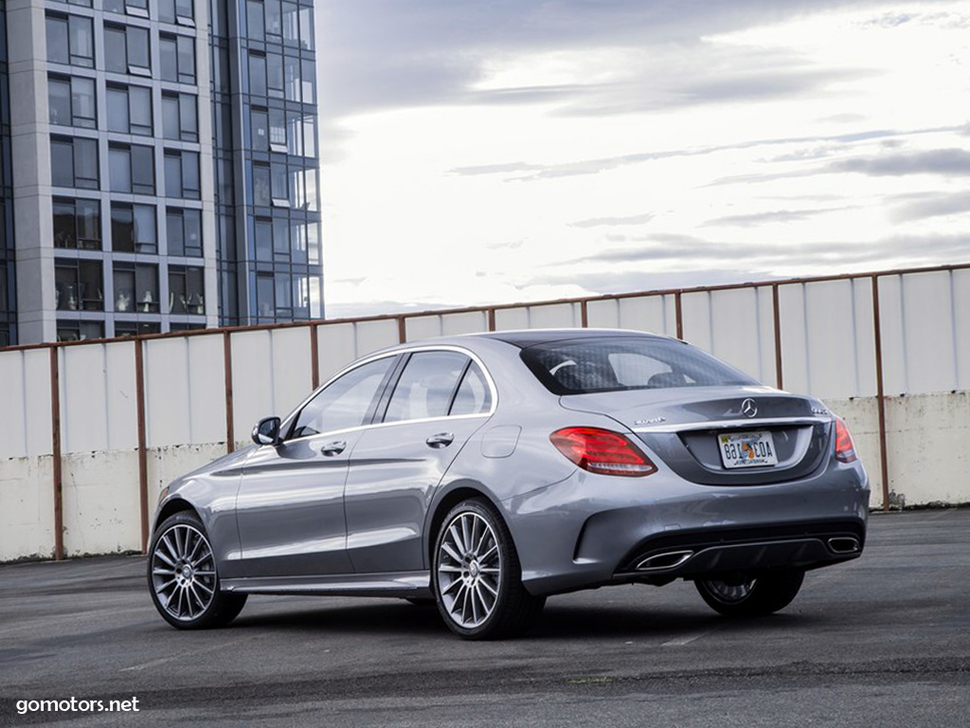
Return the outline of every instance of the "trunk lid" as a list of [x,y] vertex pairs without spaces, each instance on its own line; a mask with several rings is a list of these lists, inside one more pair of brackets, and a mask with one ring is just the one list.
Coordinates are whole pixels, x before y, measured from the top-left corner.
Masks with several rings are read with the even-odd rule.
[[[725,387],[686,387],[617,391],[562,396],[559,403],[566,409],[607,415],[636,433],[640,440],[665,464],[683,478],[695,483],[709,485],[759,485],[783,482],[809,476],[825,463],[831,442],[833,417],[818,400],[760,386],[729,386]],[[756,442],[773,449],[776,464],[729,468],[722,452],[721,435],[736,435],[734,442]]]

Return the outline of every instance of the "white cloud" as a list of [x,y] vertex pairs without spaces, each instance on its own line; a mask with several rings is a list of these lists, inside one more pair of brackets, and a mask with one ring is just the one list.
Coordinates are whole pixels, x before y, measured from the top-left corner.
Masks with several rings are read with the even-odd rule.
[[454,3],[443,0],[334,2],[320,12],[321,36],[322,115],[344,135],[320,139],[340,152],[324,159],[323,180],[327,314],[361,312],[409,301],[422,305],[477,305],[605,292],[615,286],[718,283],[729,270],[733,280],[924,262],[966,262],[970,255],[965,199],[970,199],[968,174],[970,15],[960,3],[658,2],[607,0],[596,3],[538,2]]

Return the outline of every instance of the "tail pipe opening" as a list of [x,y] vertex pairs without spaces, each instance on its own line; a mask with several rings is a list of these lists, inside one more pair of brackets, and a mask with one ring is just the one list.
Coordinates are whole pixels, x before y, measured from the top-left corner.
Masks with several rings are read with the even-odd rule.
[[850,554],[857,553],[862,549],[859,540],[854,537],[847,537],[834,537],[827,540],[828,547],[833,553],[840,554]]
[[694,555],[693,550],[684,550],[680,551],[667,552],[651,556],[641,561],[636,567],[636,571],[655,571],[669,569],[677,567],[684,563]]

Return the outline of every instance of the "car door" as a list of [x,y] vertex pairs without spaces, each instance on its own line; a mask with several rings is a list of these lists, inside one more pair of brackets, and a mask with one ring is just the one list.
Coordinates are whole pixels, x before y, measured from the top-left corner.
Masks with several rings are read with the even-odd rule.
[[388,356],[355,367],[324,387],[289,420],[288,432],[281,444],[261,446],[246,463],[236,501],[236,516],[241,545],[240,569],[243,576],[289,576],[352,573],[353,569],[346,551],[346,524],[343,499],[349,457],[362,433],[361,425],[370,420],[397,360],[397,356]]
[[353,452],[345,492],[349,555],[357,573],[416,571],[426,569],[422,543],[422,532],[433,492],[457,454],[472,435],[490,416],[495,397],[493,389],[481,367],[462,351],[434,350],[411,353],[387,402],[379,424],[367,429],[360,437]]

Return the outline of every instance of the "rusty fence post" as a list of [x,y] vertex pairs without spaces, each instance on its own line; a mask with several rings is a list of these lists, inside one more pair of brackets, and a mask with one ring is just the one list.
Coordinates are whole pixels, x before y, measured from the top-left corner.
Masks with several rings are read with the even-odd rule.
[[887,431],[886,418],[881,323],[878,276],[874,274],[871,278],[873,303],[874,338],[877,393],[878,425],[879,429],[880,463],[882,486],[883,510],[887,512],[890,508],[890,501]]
[[52,431],[52,466],[54,525],[54,557],[57,561],[64,559],[63,527],[63,488],[60,395],[60,380],[58,350],[58,346],[51,346],[49,350],[50,354],[50,380]]

